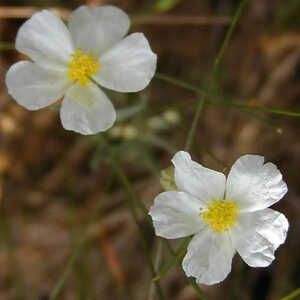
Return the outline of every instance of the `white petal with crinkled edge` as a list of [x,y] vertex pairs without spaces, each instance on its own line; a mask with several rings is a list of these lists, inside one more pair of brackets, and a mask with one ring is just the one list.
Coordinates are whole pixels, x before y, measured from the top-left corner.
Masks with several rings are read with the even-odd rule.
[[244,261],[251,267],[265,267],[271,264],[275,258],[274,255],[275,250],[282,244],[283,244],[286,238],[289,225],[288,221],[284,215],[272,209],[266,209],[253,213],[241,214],[237,226],[232,229],[236,242],[236,249]]
[[95,56],[98,56],[118,42],[127,34],[130,24],[130,20],[127,14],[122,10],[113,6],[103,6],[94,8],[90,8],[86,6],[81,6],[72,13],[69,22],[69,27],[75,46],[82,49],[83,51],[87,52],[91,51]]
[[184,270],[187,276],[195,277],[198,284],[203,284],[210,285],[218,283],[224,280],[231,271],[232,259],[235,253],[235,250],[230,237],[229,233],[216,233],[211,231],[207,226],[202,232],[194,236],[188,247],[186,256],[184,258],[182,264]]
[[179,189],[188,193],[198,198],[202,201],[208,203],[214,199],[223,199],[224,195],[225,185],[225,176],[221,173],[204,167],[192,160],[188,152],[180,151],[174,155],[172,161],[175,167],[175,180],[176,184]]
[[84,135],[93,134],[104,131],[111,127],[115,121],[116,117],[116,112],[111,102],[101,90],[94,84],[90,82],[87,86],[83,86],[78,83],[69,88],[63,101],[60,113],[60,116],[62,124],[65,129],[74,131]]
[[202,219],[199,215],[201,208],[205,207],[205,203],[203,203],[199,200],[188,194],[183,192],[173,191],[168,191],[158,195],[154,200],[154,204],[150,210],[149,214],[151,215],[155,230],[156,235],[169,239],[185,237],[199,232],[205,225],[202,221]]
[[99,58],[100,67],[100,71],[95,75],[93,77],[98,83],[104,87],[120,92],[136,92],[145,88],[149,83],[155,73],[157,57],[152,51],[146,38],[142,33],[133,33],[124,39],[106,52]]
[[264,209],[279,201],[287,192],[287,185],[282,179],[282,175],[275,165],[271,163],[264,164],[264,157],[256,155],[244,155],[237,160],[232,167],[228,176],[226,188],[226,199],[237,202],[241,212],[251,212]]
[[70,34],[68,29],[62,21],[62,20],[49,11],[44,10],[35,14],[27,21],[22,25],[18,32],[16,40],[16,49],[28,56],[35,62],[44,67],[58,69],[65,69],[70,60],[70,56],[74,51]]
[[6,75],[6,84],[10,95],[15,99],[17,103],[29,110],[37,110],[45,107],[53,103],[63,96],[63,95],[70,85],[70,82],[68,81],[64,72],[53,71],[46,70],[40,67],[36,64],[28,61],[21,61],[11,66]]

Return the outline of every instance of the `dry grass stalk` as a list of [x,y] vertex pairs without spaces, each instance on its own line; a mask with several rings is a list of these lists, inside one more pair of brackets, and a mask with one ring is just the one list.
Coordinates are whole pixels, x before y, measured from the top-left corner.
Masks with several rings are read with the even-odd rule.
[[[182,15],[172,15],[164,14],[163,17],[160,15],[142,15],[134,17],[133,21],[135,25],[146,25],[169,26],[190,26],[213,25],[226,25],[230,24],[231,20],[228,16],[204,16]],[[8,7],[4,6],[0,8],[0,19],[26,19],[31,17],[35,13],[42,9],[39,7],[16,7],[10,6]],[[71,13],[70,10],[61,8],[52,7],[48,8],[48,9],[66,21]],[[95,3],[92,4],[94,7]]]

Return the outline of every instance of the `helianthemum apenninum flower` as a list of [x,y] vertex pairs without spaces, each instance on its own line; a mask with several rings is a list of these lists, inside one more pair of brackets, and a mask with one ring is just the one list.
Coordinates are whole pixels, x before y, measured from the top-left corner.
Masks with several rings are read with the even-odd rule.
[[270,163],[264,164],[264,157],[255,155],[245,155],[238,159],[232,167],[227,178],[221,173],[204,167],[193,161],[187,152],[179,151],[172,159],[175,169],[175,181],[177,189],[173,191],[167,191],[158,195],[150,212],[157,235],[166,238],[171,239],[194,235],[189,245],[185,256],[182,265],[186,275],[195,277],[198,283],[211,285],[224,280],[231,270],[232,259],[236,251],[248,265],[254,267],[267,267],[274,259],[274,251],[285,241],[289,224],[284,215],[268,207],[280,200],[288,190],[280,172],[274,164]]
[[133,33],[126,37],[130,24],[129,16],[120,9],[112,6],[93,8],[82,6],[73,12],[68,23],[68,27],[57,17],[49,11],[45,10],[35,14],[21,26],[16,39],[16,49],[31,58],[33,62],[23,61],[14,64],[9,70],[6,77],[6,83],[10,94],[21,105],[30,110],[37,110],[45,107],[64,97],[61,108],[60,115],[64,128],[84,134],[92,134],[106,130],[111,127],[116,118],[115,110],[111,102],[96,84],[120,92],[136,92],[146,88],[154,74],[156,67],[156,55],[152,52],[146,37],[141,33]]

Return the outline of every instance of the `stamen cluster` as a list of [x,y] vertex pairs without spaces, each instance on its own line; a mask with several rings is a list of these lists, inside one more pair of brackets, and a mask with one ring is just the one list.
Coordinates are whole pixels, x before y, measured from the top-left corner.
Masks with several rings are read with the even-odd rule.
[[235,223],[239,212],[239,208],[234,201],[220,200],[214,200],[208,205],[208,209],[204,212],[200,213],[205,223],[209,224],[210,228],[217,232],[223,232],[228,231],[229,227],[233,226]]
[[77,49],[77,53],[71,55],[72,59],[69,65],[69,68],[68,77],[70,80],[77,81],[84,86],[87,85],[90,80],[90,76],[94,75],[100,68],[99,62],[93,58],[91,53],[87,54],[86,53],[82,53],[82,49]]

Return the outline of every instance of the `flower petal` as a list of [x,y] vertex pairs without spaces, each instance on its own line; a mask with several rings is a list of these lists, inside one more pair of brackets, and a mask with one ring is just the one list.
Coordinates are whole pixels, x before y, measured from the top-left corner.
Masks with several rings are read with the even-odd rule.
[[202,221],[202,218],[199,216],[200,208],[206,205],[192,196],[183,192],[171,191],[160,193],[155,199],[154,204],[150,210],[149,214],[151,215],[154,225],[156,235],[161,236],[168,239],[179,238],[191,235],[197,233],[205,226]]
[[62,124],[65,129],[74,131],[84,135],[93,134],[104,131],[111,127],[115,121],[116,115],[115,109],[110,101],[102,91],[93,83],[89,83],[88,86],[82,86],[81,84],[77,83],[70,88],[67,92],[62,104],[60,115]]
[[136,92],[145,88],[149,83],[155,73],[157,57],[152,51],[146,38],[142,33],[134,33],[127,37],[110,49],[102,56],[101,56],[99,61],[101,70],[93,77],[100,85],[113,90],[121,92]]
[[220,234],[221,233],[216,233],[207,228],[195,236],[194,237],[188,247],[187,253],[183,260],[182,265],[185,272],[188,277],[191,276],[195,277],[197,283],[202,284],[210,285],[218,283],[224,280],[231,271],[232,259],[235,253],[235,250],[228,233]]
[[265,209],[257,212],[240,215],[239,225],[233,228],[233,232],[235,232],[236,242],[236,249],[245,262],[252,267],[265,267],[271,264],[271,262],[275,259],[274,254],[275,250],[285,241],[289,225],[288,221],[284,215],[272,209]]
[[34,61],[40,65],[48,68],[65,69],[70,59],[70,56],[74,51],[70,34],[64,23],[56,16],[52,13],[46,10],[44,10],[35,14],[27,21],[22,25],[18,32],[16,40],[16,49],[30,57]]
[[254,155],[244,155],[236,161],[232,167],[228,176],[226,190],[226,199],[234,201],[239,205],[241,212],[251,212],[264,209],[279,201],[287,192],[287,185],[282,179],[282,175],[275,165],[271,163],[264,164],[264,159],[262,156]]
[[178,151],[174,156],[172,160],[175,167],[175,181],[177,186],[180,190],[184,191],[205,202],[208,203],[213,199],[223,199],[224,195],[225,185],[225,176],[221,173],[204,167],[197,163],[193,161],[188,153],[183,151]]
[[68,25],[74,41],[75,46],[82,49],[86,52],[92,51],[94,55],[98,56],[118,42],[127,34],[130,24],[130,20],[127,14],[122,10],[113,6],[103,6],[94,8],[90,8],[86,6],[81,6],[72,13]]
[[21,61],[11,66],[6,75],[6,83],[8,91],[17,102],[17,103],[30,110],[37,110],[45,107],[53,103],[63,96],[70,83],[63,72],[45,70],[34,63],[27,61]]

